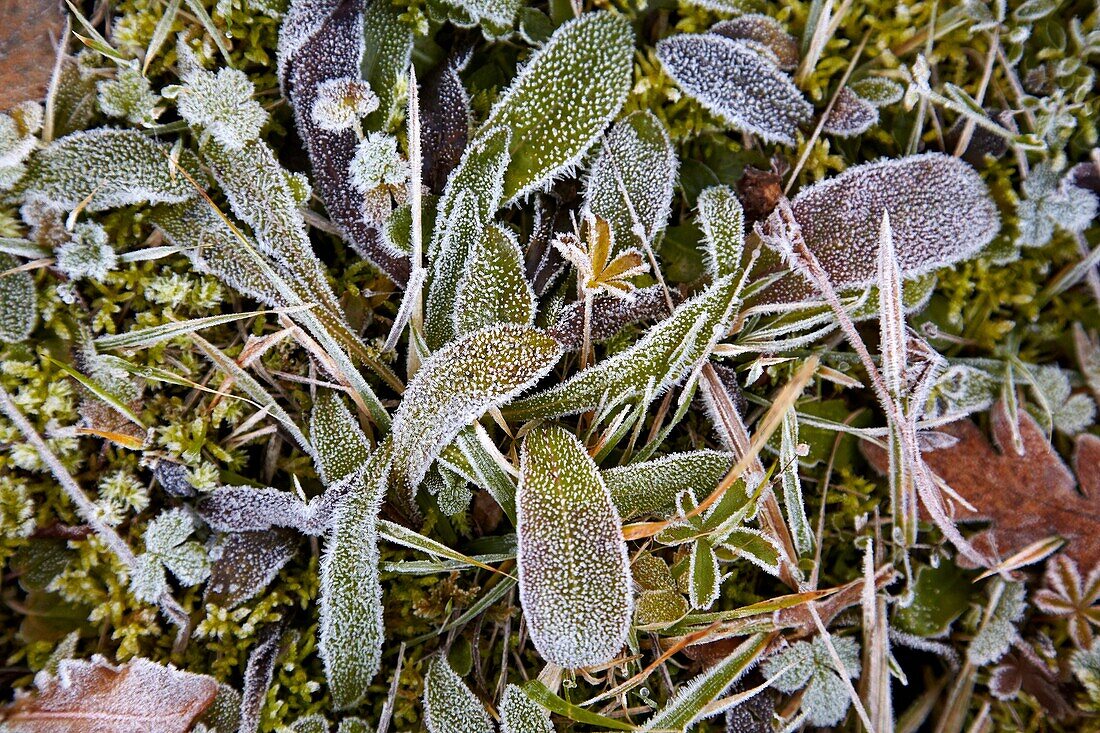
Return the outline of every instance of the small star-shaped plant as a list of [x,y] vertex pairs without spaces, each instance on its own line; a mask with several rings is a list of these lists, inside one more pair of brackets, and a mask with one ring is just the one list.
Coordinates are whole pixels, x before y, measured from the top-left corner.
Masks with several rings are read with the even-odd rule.
[[[823,637],[818,636],[811,641],[799,641],[764,662],[763,671],[768,678],[779,674],[774,683],[775,688],[789,694],[806,687],[801,704],[808,723],[815,726],[832,727],[840,724],[850,707],[851,699],[848,687],[841,678]],[[861,669],[858,643],[850,638],[833,636],[832,644],[849,677],[858,677]]]
[[1048,565],[1044,579],[1044,587],[1033,596],[1036,606],[1045,612],[1058,617],[1068,618],[1068,633],[1078,648],[1087,650],[1093,644],[1094,636],[1093,626],[1100,626],[1100,566],[1093,568],[1087,577],[1083,579],[1077,562],[1063,555],[1057,555]]
[[175,509],[163,513],[149,523],[145,533],[146,552],[139,556],[131,576],[130,589],[138,599],[154,604],[168,589],[165,571],[166,566],[185,586],[194,586],[206,579],[210,573],[209,559],[203,546],[196,541],[186,541],[194,529],[194,522],[191,516],[182,509]]
[[583,239],[571,234],[560,235],[554,242],[555,247],[577,270],[580,288],[586,296],[604,293],[617,297],[627,297],[636,289],[629,279],[648,270],[648,266],[644,261],[642,253],[636,248],[629,248],[610,259],[610,254],[614,248],[614,236],[608,222],[590,212],[585,218],[582,228]]

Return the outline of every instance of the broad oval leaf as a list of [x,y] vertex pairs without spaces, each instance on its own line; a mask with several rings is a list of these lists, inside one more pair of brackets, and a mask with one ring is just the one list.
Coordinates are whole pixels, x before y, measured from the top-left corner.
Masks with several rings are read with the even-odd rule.
[[603,141],[602,148],[590,175],[586,195],[586,205],[588,210],[610,223],[617,251],[644,243],[651,243],[658,232],[664,228],[669,216],[678,162],[663,123],[650,111],[634,112],[612,128]]
[[[24,200],[44,203],[54,208],[70,211],[85,201],[85,210],[93,212],[139,203],[180,203],[196,196],[198,192],[186,176],[180,175],[170,158],[170,148],[135,130],[99,129],[72,134],[55,142],[32,156],[18,192]],[[193,155],[186,153],[179,162],[188,172],[199,170]],[[202,177],[193,173],[198,181]]]
[[620,515],[624,521],[646,514],[661,513],[674,508],[678,496],[685,490],[692,490],[699,499],[711,493],[733,465],[734,455],[725,452],[706,450],[671,454],[654,460],[608,469],[602,475]]
[[860,97],[850,87],[843,87],[839,91],[822,129],[826,133],[842,137],[852,137],[862,134],[878,123],[879,119],[878,109],[870,102]]
[[749,13],[733,19],[719,22],[710,28],[709,32],[737,40],[751,41],[762,46],[775,58],[777,67],[786,70],[792,70],[798,65],[800,58],[798,41],[788,33],[782,23],[769,16],[755,13]]
[[[889,216],[900,272],[907,280],[976,255],[1000,230],[999,212],[979,174],[969,164],[946,154],[930,153],[898,159],[873,162],[850,168],[837,176],[802,190],[790,204],[807,247],[815,254],[837,291],[867,287],[876,277],[880,226],[885,212]],[[788,274],[754,298],[754,305],[777,307],[818,299],[810,284],[796,274]],[[763,273],[780,269],[773,255],[770,263],[761,261],[758,269]],[[774,230],[777,222],[774,216],[763,227],[765,235]]]
[[621,16],[599,11],[581,15],[558,28],[548,42],[532,56],[511,86],[501,97],[490,112],[484,127],[503,126],[511,131],[511,158],[504,182],[504,199],[511,201],[523,196],[575,166],[622,107],[630,88],[634,37],[629,23]]
[[486,328],[456,340],[430,357],[410,383],[393,421],[393,479],[401,498],[410,501],[432,462],[466,425],[482,416],[491,407],[503,405],[547,374],[561,356],[561,347],[550,337],[533,327],[503,324]]
[[336,510],[321,561],[319,647],[334,705],[341,709],[352,707],[361,702],[380,666],[384,633],[382,591],[379,577],[378,514],[387,486],[386,480],[391,452],[387,441],[381,444],[363,469],[347,480],[361,479]]
[[504,323],[530,325],[534,322],[536,304],[535,295],[525,275],[522,253],[514,234],[505,228],[489,225],[471,252],[465,273],[459,285],[458,297],[454,307],[459,334],[466,334],[487,326]]
[[570,379],[536,395],[517,401],[506,412],[511,418],[522,419],[568,415],[592,409],[601,404],[612,405],[643,393],[659,395],[688,374],[697,363],[708,354],[713,341],[725,335],[738,305],[731,278],[727,277],[716,282],[701,294],[682,304],[666,319],[652,327],[646,335],[631,347],[577,374]]
[[657,56],[677,85],[707,109],[733,128],[756,135],[766,141],[794,145],[797,127],[810,121],[812,108],[790,78],[766,58],[755,51],[746,42],[712,34],[683,34],[667,38],[657,43]]
[[484,707],[480,701],[451,667],[443,655],[437,654],[428,660],[424,683],[423,703],[424,707],[424,722],[429,733],[495,733],[495,728]]
[[711,278],[716,279],[739,272],[744,246],[745,218],[743,208],[735,192],[727,186],[715,186],[703,190],[698,197],[698,221],[703,232],[704,260]]
[[579,668],[607,662],[620,651],[628,633],[633,604],[632,581],[626,544],[611,496],[591,457],[577,438],[558,426],[540,426],[531,431],[524,441],[521,456],[521,479],[517,497],[517,527],[520,600],[534,645],[545,660],[566,668]]

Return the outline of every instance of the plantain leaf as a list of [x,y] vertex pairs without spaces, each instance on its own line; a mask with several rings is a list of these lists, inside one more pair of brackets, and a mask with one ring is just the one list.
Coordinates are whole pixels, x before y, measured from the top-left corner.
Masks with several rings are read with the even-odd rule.
[[504,323],[530,325],[534,322],[536,303],[534,293],[525,275],[522,252],[515,237],[509,230],[490,224],[471,252],[466,271],[458,287],[458,297],[454,307],[459,334],[467,334],[487,326]]
[[[790,204],[806,245],[818,259],[837,291],[866,287],[874,282],[877,272],[879,230],[884,213],[889,216],[902,277],[909,279],[972,257],[990,242],[1000,229],[999,212],[979,174],[965,162],[946,154],[930,153],[893,160],[878,161],[846,169],[842,174],[802,190]],[[750,301],[763,308],[785,308],[819,299],[811,285],[796,274],[788,274]],[[770,253],[757,264],[760,275],[783,270],[776,255]],[[782,224],[775,213],[762,228],[765,243]]]
[[601,151],[589,178],[585,202],[588,210],[610,223],[617,251],[643,243],[651,244],[657,233],[664,228],[669,216],[677,168],[677,159],[664,125],[651,111],[633,113],[614,126],[604,139]]
[[[35,326],[38,318],[36,294],[33,278],[29,272],[20,271],[0,275],[0,342],[13,343],[21,341],[29,337]],[[17,259],[7,254],[0,254],[0,274],[17,266]]]
[[521,419],[567,415],[593,409],[602,403],[613,406],[631,397],[646,393],[656,397],[688,374],[695,365],[709,353],[712,341],[725,335],[738,305],[730,276],[716,282],[701,294],[677,307],[670,317],[654,326],[644,337],[631,347],[579,373],[570,379],[536,395],[517,401],[505,413],[512,418]]
[[[68,135],[31,156],[17,192],[25,201],[41,203],[68,212],[83,203],[85,210],[92,212],[140,203],[180,203],[196,196],[195,187],[175,169],[169,157],[170,148],[135,130],[100,129]],[[188,151],[181,156],[180,165],[188,171],[198,171],[197,161]]]
[[431,278],[425,308],[425,337],[429,347],[435,351],[454,338],[458,331],[456,302],[459,285],[466,271],[471,252],[480,241],[492,217],[500,205],[504,175],[508,160],[509,133],[502,127],[485,132],[467,150],[451,177],[439,203],[436,227],[427,251],[431,270]]
[[486,328],[458,339],[430,357],[410,383],[394,419],[392,432],[393,456],[392,478],[403,500],[410,501],[432,462],[466,425],[482,416],[489,408],[502,405],[546,375],[561,356],[561,349],[554,340],[535,328],[510,324],[503,324]]
[[379,669],[384,635],[382,593],[379,579],[378,514],[384,495],[391,452],[387,441],[380,445],[362,470],[347,479],[360,481],[339,506],[333,519],[321,563],[319,647],[334,705],[341,709],[357,705],[366,695],[369,684]]
[[495,733],[495,727],[481,702],[452,668],[443,654],[436,654],[427,661],[427,671],[424,677],[424,722],[429,733]]
[[513,684],[508,684],[505,690],[499,707],[501,726],[501,733],[554,733],[555,730],[550,720],[550,712],[529,697],[523,689]]
[[625,521],[644,514],[661,513],[674,508],[677,497],[685,490],[692,490],[699,499],[711,493],[733,465],[733,454],[706,450],[671,454],[654,460],[631,464],[602,471],[602,476],[610,492],[621,518]]
[[503,126],[511,132],[511,158],[504,181],[504,198],[510,202],[537,189],[556,177],[573,169],[624,104],[630,87],[633,33],[625,18],[603,11],[584,14],[560,26],[546,44],[536,52],[492,109],[483,129]]
[[657,713],[651,717],[641,729],[645,731],[686,731],[702,718],[718,713],[722,710],[705,710],[710,703],[716,699],[756,662],[767,647],[768,635],[759,633],[749,637],[730,654],[705,672],[690,681]]
[[757,52],[749,42],[714,34],[680,34],[658,41],[657,56],[669,74],[681,89],[732,128],[756,135],[766,141],[794,145],[798,127],[810,121],[813,109],[788,75],[779,70],[771,60]]
[[708,188],[701,192],[698,198],[698,221],[703,233],[704,260],[711,278],[716,279],[739,272],[744,246],[744,213],[741,203],[733,190],[726,186],[717,186]]
[[339,395],[332,390],[320,390],[310,415],[310,439],[317,456],[318,472],[323,483],[328,487],[358,470],[368,460],[370,453],[370,444],[356,420]]
[[517,496],[517,527],[520,600],[534,645],[545,660],[566,668],[578,668],[607,662],[619,652],[629,630],[633,603],[632,584],[627,548],[621,532],[620,520],[609,492],[588,452],[574,436],[558,426],[540,426],[531,431],[524,440],[521,455],[521,480]]

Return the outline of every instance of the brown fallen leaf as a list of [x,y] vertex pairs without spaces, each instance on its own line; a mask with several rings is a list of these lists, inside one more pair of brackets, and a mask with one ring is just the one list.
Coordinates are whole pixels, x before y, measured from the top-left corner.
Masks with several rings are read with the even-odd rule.
[[98,654],[89,660],[65,660],[59,663],[56,676],[41,672],[35,677],[36,693],[19,695],[12,704],[0,712],[3,730],[13,733],[185,733],[213,702],[218,691],[218,684],[214,678],[162,666],[141,657],[115,667]]
[[55,45],[63,29],[64,19],[61,0],[7,0],[0,3],[0,111],[7,110],[23,101],[43,99],[53,70],[55,55]]
[[775,207],[783,194],[782,176],[775,171],[767,171],[747,166],[736,185],[738,197],[742,204],[746,221],[746,231],[752,231],[748,228],[754,223],[766,219]]
[[[954,518],[959,522],[989,521],[992,525],[972,540],[978,550],[1003,559],[1037,541],[1057,534],[1068,541],[1062,552],[1084,567],[1094,567],[1100,560],[1100,491],[1095,490],[1100,478],[1100,444],[1088,438],[1079,444],[1076,466],[1081,485],[1090,495],[1078,493],[1075,476],[1048,442],[1041,428],[1026,411],[1019,411],[1019,431],[1025,455],[1017,455],[1012,448],[1011,426],[1004,405],[999,403],[991,412],[992,444],[975,422],[962,420],[937,429],[958,440],[953,446],[923,453],[927,465],[967,502],[974,506],[974,511],[948,499],[954,510]],[[863,441],[861,449],[874,468],[881,473],[888,467],[884,450]]]

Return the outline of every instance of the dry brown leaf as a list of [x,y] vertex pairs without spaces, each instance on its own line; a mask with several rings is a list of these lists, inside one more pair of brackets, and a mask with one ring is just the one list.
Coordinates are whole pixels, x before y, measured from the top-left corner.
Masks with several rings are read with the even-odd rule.
[[55,677],[42,672],[35,679],[37,693],[20,695],[0,716],[5,730],[14,733],[185,733],[213,702],[218,690],[218,683],[212,677],[186,672],[138,658],[119,666],[112,665],[97,654],[90,660],[65,660],[60,663]]
[[55,44],[62,32],[64,21],[60,0],[6,0],[0,3],[0,112],[25,101],[43,99],[53,70],[55,55]]
[[[991,527],[973,539],[977,550],[1005,558],[1039,540],[1058,534],[1068,541],[1062,552],[1084,567],[1093,567],[1100,559],[1100,491],[1094,491],[1100,479],[1100,441],[1086,440],[1079,444],[1076,466],[1081,485],[1090,495],[1079,494],[1074,475],[1051,446],[1039,425],[1026,411],[1020,410],[1019,431],[1025,455],[1017,455],[1012,448],[1011,426],[1003,404],[998,404],[991,412],[992,444],[975,422],[962,420],[937,429],[958,439],[954,446],[924,453],[927,465],[976,510],[970,510],[956,503],[953,516],[959,522],[990,521]],[[881,449],[865,442],[860,446],[875,469],[883,473],[887,467],[886,455]]]

